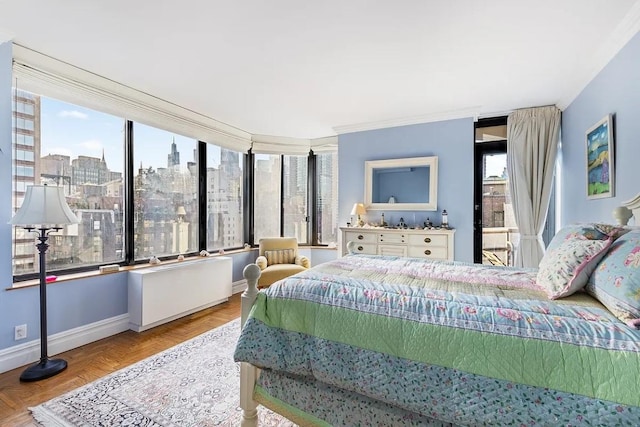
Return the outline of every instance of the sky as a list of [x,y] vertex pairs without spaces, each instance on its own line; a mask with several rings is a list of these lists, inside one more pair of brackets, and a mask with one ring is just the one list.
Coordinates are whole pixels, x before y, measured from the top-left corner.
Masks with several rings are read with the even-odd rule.
[[506,154],[496,154],[494,155],[486,155],[485,174],[485,178],[492,176],[502,176],[504,169],[506,166]]
[[[124,172],[124,119],[100,112],[41,96],[41,156],[52,154],[60,154],[67,155],[74,159],[79,155],[83,155],[101,158],[104,151],[105,159],[110,170],[116,172]],[[167,159],[174,138],[180,155],[181,167],[186,168],[187,162],[194,161],[195,140],[138,123],[134,123],[134,162],[135,168],[139,167],[141,160],[144,167],[153,166],[154,168],[167,166]],[[219,166],[219,150],[208,150],[209,166]]]

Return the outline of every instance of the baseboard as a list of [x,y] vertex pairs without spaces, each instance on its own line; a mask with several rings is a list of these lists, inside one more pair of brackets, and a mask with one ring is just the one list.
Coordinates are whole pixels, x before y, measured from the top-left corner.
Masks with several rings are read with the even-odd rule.
[[[129,330],[129,314],[124,314],[52,335],[49,336],[48,343],[48,350],[49,356],[55,355],[110,336]],[[0,350],[0,374],[38,361],[40,357],[40,340],[35,340]],[[246,278],[232,283],[232,290],[233,294],[243,292],[247,287],[247,283]]]
[[232,293],[235,294],[241,292],[242,292],[247,289],[248,284],[245,278],[241,280],[232,283]]
[[[129,315],[127,313],[55,334],[50,335],[47,343],[49,356],[61,353],[104,338],[111,336],[129,329]],[[40,341],[39,339],[0,350],[0,373],[6,372],[10,370],[36,362],[40,359]]]

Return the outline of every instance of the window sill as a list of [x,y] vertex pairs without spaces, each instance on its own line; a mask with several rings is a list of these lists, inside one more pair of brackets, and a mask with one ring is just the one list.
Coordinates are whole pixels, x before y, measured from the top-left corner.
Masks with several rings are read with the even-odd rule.
[[[196,256],[186,257],[182,261],[178,261],[177,259],[165,260],[158,264],[153,264],[145,263],[128,266],[121,266],[118,271],[100,273],[99,268],[95,270],[78,273],[57,276],[56,280],[46,284],[48,285],[52,285],[57,283],[66,282],[74,280],[107,275],[142,269],[188,262],[196,262],[206,257]],[[6,288],[7,291],[32,287],[39,286],[39,280],[36,279],[13,283],[12,287]],[[223,254],[210,254],[209,257],[225,256],[243,252],[247,252],[258,248],[253,248],[249,250],[242,249],[227,251]]]

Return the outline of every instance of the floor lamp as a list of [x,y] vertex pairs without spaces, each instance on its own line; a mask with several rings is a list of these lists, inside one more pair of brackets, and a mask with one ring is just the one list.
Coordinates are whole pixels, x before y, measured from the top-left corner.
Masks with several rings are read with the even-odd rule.
[[80,222],[67,205],[62,187],[42,185],[34,185],[27,187],[23,204],[10,221],[10,225],[19,226],[30,232],[35,232],[39,241],[36,245],[39,252],[39,282],[40,304],[40,325],[41,357],[38,363],[27,368],[20,376],[20,381],[35,381],[51,377],[66,369],[68,363],[62,359],[49,359],[47,349],[48,336],[47,332],[46,271],[46,251],[49,246],[47,242],[49,234],[62,229],[62,225],[72,224]]

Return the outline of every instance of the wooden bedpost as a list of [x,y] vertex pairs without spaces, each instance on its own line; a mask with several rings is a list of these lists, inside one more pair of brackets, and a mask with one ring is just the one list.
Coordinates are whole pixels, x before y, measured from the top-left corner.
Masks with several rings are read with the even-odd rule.
[[[253,392],[255,383],[257,379],[258,369],[254,366],[245,362],[241,362],[240,367],[240,405],[242,412],[241,427],[254,427],[258,425],[257,408],[257,403],[253,399]],[[257,282],[260,276],[261,272],[260,268],[255,264],[248,264],[243,271],[243,276],[247,280],[248,286],[241,296],[241,326],[244,326],[258,293]]]

